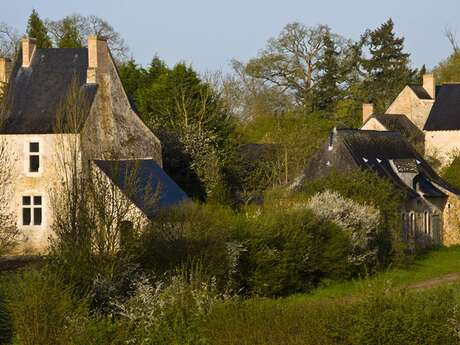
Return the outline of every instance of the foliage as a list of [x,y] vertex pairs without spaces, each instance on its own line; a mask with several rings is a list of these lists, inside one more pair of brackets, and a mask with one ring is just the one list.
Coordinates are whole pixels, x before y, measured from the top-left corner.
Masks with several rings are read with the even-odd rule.
[[436,80],[438,84],[453,82],[460,82],[460,51],[454,51],[449,57],[442,61],[434,68],[434,72],[436,76]]
[[165,146],[164,165],[165,169],[181,186],[190,196],[203,200],[207,198],[217,199],[221,193],[222,175],[222,168],[226,149],[229,143],[229,135],[232,129],[232,122],[221,100],[220,95],[208,82],[201,79],[191,67],[180,63],[169,69],[159,58],[155,57],[147,70],[141,68],[131,61],[121,66],[120,73],[129,97],[145,122],[161,139],[169,144]]
[[384,266],[388,265],[391,261],[402,257],[405,248],[402,242],[402,229],[400,221],[400,209],[403,195],[397,190],[396,190],[391,182],[381,178],[374,173],[369,171],[358,171],[352,173],[342,174],[337,172],[333,172],[328,176],[312,181],[307,182],[302,188],[308,195],[312,196],[319,192],[323,192],[327,190],[335,191],[344,197],[361,204],[369,204],[378,209],[381,216],[381,222],[378,230],[377,245],[379,249],[378,257],[380,265]]
[[361,59],[362,68],[365,74],[362,85],[367,101],[374,102],[377,112],[384,112],[398,94],[415,76],[415,71],[411,70],[409,66],[409,54],[404,52],[404,38],[396,37],[394,31],[394,23],[391,18],[373,31],[367,31],[361,38],[363,46],[368,49],[370,56]]
[[263,296],[279,296],[297,292],[309,291],[318,284],[320,280],[325,278],[334,279],[346,278],[351,273],[348,269],[347,257],[349,246],[346,236],[339,228],[328,222],[318,220],[308,211],[290,211],[287,217],[286,212],[277,212],[270,210],[270,212],[257,213],[253,216],[251,233],[246,245],[248,249],[247,254],[243,256],[247,288],[255,294]]
[[18,274],[10,283],[7,288],[7,307],[11,315],[15,337],[20,343],[26,345],[41,344],[45,345],[50,344],[67,344],[62,338],[62,334],[69,323],[69,317],[77,315],[81,312],[79,308],[84,308],[84,304],[80,304],[75,298],[69,288],[63,284],[59,277],[51,273],[45,268],[37,271],[35,270],[26,271]]
[[352,251],[348,258],[352,264],[359,266],[364,265],[368,267],[374,267],[377,260],[378,249],[376,248],[377,232],[380,221],[380,211],[371,205],[358,203],[343,197],[337,192],[326,191],[313,195],[306,206],[317,216],[321,219],[325,219],[333,222],[339,226],[348,233],[352,247]]
[[34,8],[30,16],[29,16],[27,28],[27,33],[28,37],[35,38],[36,40],[36,44],[37,48],[51,48],[52,45],[50,37],[48,35],[48,31],[44,22],[40,18],[36,10]]
[[363,295],[360,299],[307,301],[301,296],[295,298],[271,300],[254,299],[240,303],[228,303],[215,309],[202,325],[202,334],[218,345],[245,344],[278,344],[301,345],[308,339],[308,344],[328,345],[349,344],[458,344],[455,326],[459,320],[456,308],[459,292],[458,285],[453,288],[441,288],[421,292],[411,291],[391,291],[388,282],[386,287],[377,287],[367,283],[363,290]]
[[132,296],[125,302],[117,305],[118,311],[121,321],[128,328],[135,343],[142,344],[148,343],[175,344],[202,344],[205,340],[200,337],[196,329],[198,322],[211,312],[213,307],[221,298],[216,289],[215,282],[203,280],[200,274],[200,268],[179,272],[164,281],[152,282],[146,278],[140,280],[135,283],[136,288]]
[[460,157],[456,154],[455,154],[452,159],[451,163],[447,166],[442,169],[441,174],[444,180],[445,180],[455,187],[460,188]]

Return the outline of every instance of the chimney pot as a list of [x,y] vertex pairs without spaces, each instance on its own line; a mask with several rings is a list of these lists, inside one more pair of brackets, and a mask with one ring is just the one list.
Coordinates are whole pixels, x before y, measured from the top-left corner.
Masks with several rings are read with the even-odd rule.
[[36,39],[32,38],[24,37],[26,38],[21,39],[22,53],[22,67],[26,68],[30,66],[33,56],[34,53],[36,49]]
[[374,108],[372,103],[364,103],[362,106],[362,112],[363,120],[363,124],[372,116],[374,112]]
[[436,85],[435,77],[434,74],[430,73],[431,74],[424,74],[423,77],[423,88],[425,89],[432,99],[435,99]]

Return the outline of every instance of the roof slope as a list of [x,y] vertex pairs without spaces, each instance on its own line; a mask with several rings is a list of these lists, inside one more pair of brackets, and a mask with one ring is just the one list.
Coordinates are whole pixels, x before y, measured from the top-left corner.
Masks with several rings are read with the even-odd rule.
[[16,62],[11,75],[8,91],[8,95],[10,100],[8,116],[4,127],[0,133],[15,134],[46,134],[55,132],[56,117],[60,104],[64,101],[73,82],[81,89],[90,105],[96,93],[96,85],[86,85],[86,78],[88,62],[88,52],[86,48],[70,49],[45,48],[35,50],[31,64],[27,69],[21,66],[22,58],[21,53]]
[[110,179],[126,196],[151,219],[159,209],[170,207],[178,204],[184,201],[188,198],[184,191],[174,182],[154,160],[150,159],[144,159],[140,160],[95,160],[94,162]]
[[[420,192],[427,197],[436,197],[445,196],[445,193],[438,188],[434,184],[455,194],[460,194],[460,191],[451,186],[440,177],[436,173],[422,157],[416,152],[405,138],[399,132],[349,129],[339,129],[333,134],[334,138],[316,157],[309,162],[305,171],[306,176],[315,176],[327,174],[330,168],[340,171],[348,171],[352,165],[356,168],[370,169],[382,177],[387,178],[399,189],[403,191],[410,197],[418,197]],[[408,184],[404,179],[407,174],[412,175],[412,184]]]
[[439,88],[437,88],[437,92],[436,99],[424,127],[424,130],[432,131],[445,130],[460,130],[460,84],[444,84]]
[[423,86],[419,85],[415,85],[411,84],[412,85],[408,85],[417,96],[419,99],[430,100],[432,99],[430,95],[428,93]]
[[395,131],[400,133],[407,138],[419,139],[422,140],[424,135],[422,131],[409,120],[405,115],[399,114],[379,114],[377,115],[373,115],[370,119],[374,118],[387,128],[387,130],[391,131]]

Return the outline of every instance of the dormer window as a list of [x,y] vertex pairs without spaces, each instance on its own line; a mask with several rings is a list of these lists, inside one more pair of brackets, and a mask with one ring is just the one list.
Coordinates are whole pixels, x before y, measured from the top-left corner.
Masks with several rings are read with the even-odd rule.
[[39,142],[30,142],[29,145],[29,172],[39,172],[40,168],[40,146]]

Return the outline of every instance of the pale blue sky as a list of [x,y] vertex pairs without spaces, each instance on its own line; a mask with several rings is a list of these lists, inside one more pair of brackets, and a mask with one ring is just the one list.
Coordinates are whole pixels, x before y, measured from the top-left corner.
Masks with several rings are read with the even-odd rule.
[[411,58],[414,66],[418,67],[424,64],[431,68],[450,53],[450,46],[442,33],[447,25],[460,34],[460,0],[342,0],[251,0],[234,0],[230,1],[212,0],[61,0],[5,0],[0,11],[0,20],[18,28],[22,33],[25,29],[27,19],[33,7],[39,12],[40,16],[58,19],[66,15],[77,12],[85,15],[94,14],[109,21],[126,41],[134,58],[141,64],[148,64],[153,55],[157,54],[169,64],[184,60],[190,63],[200,71],[229,70],[229,63],[232,58],[243,60],[255,56],[269,38],[278,34],[284,25],[293,21],[299,21],[308,25],[327,24],[337,33],[355,39],[367,28],[374,28],[391,16],[395,22],[396,30],[406,38],[406,50],[411,53]]

